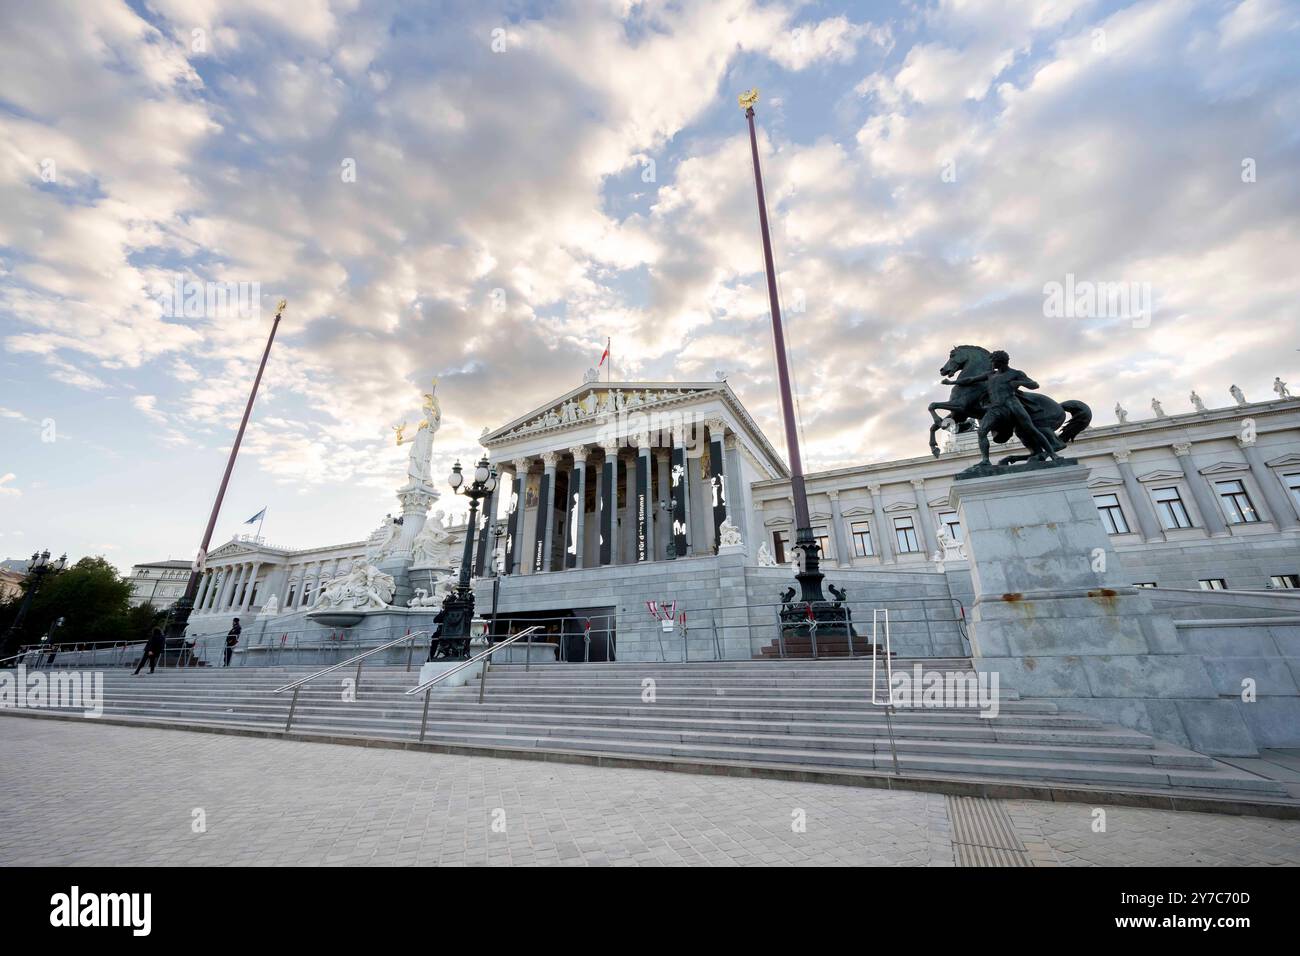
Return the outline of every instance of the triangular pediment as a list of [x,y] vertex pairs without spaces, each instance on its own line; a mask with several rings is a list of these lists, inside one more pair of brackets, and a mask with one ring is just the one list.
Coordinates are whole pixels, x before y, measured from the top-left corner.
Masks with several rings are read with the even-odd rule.
[[843,516],[847,518],[852,517],[858,517],[870,515],[872,511],[871,507],[855,506],[842,512]]
[[1300,454],[1287,454],[1266,462],[1266,466],[1273,467],[1300,466]]
[[884,507],[884,511],[889,513],[911,511],[915,511],[916,507],[914,503],[900,502],[896,502]]
[[722,391],[725,383],[613,383],[587,382],[555,400],[532,410],[509,423],[482,436],[479,442],[485,446],[508,439],[599,422],[619,413],[642,409],[663,408]]
[[1220,462],[1198,469],[1198,474],[1207,475],[1234,474],[1244,472],[1248,470],[1248,466],[1243,463],[1225,462]]
[[1086,484],[1090,488],[1109,488],[1122,486],[1124,482],[1120,479],[1111,477],[1099,477],[1091,480]]
[[1184,478],[1183,472],[1177,470],[1159,469],[1144,474],[1137,477],[1140,482],[1177,480]]
[[942,496],[930,499],[928,503],[931,508],[949,508],[949,498],[946,496]]
[[209,558],[222,558],[252,553],[254,549],[246,544],[234,541],[230,541],[207,554]]
[[793,525],[792,519],[788,517],[780,516],[766,519],[764,522],[764,527],[783,527]]

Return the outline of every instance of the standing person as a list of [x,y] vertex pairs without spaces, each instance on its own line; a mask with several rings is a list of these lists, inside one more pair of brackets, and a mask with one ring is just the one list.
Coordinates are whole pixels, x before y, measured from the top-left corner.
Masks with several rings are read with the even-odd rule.
[[234,618],[232,626],[227,635],[226,640],[224,666],[229,667],[234,649],[238,643],[241,629],[239,618]]
[[141,658],[132,676],[138,675],[146,662],[149,662],[149,673],[154,673],[157,662],[165,647],[165,641],[163,632],[160,627],[155,627],[146,643]]

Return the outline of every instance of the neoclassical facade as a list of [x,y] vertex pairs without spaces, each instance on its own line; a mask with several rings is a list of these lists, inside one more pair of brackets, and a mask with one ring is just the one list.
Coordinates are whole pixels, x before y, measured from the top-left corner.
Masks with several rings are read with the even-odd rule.
[[[1089,482],[1102,523],[1137,584],[1163,587],[1256,589],[1297,587],[1300,570],[1300,399],[1282,399],[1092,427],[1064,452],[1092,470]],[[832,567],[919,568],[932,564],[941,528],[959,542],[963,534],[948,495],[955,475],[979,459],[973,432],[960,437],[937,459],[929,455],[811,474],[806,483],[815,532]],[[771,480],[757,482],[752,491],[764,536],[780,559],[792,533],[793,509],[788,482]]]
[[[480,584],[498,576],[503,613],[606,614],[617,623],[625,654],[654,638],[646,627],[644,601],[687,595],[703,608],[774,602],[788,576],[788,547],[794,531],[788,466],[726,382],[587,382],[485,434],[479,439],[502,479],[483,509],[473,564]],[[1094,504],[1132,583],[1163,588],[1264,590],[1300,587],[1300,400],[1283,398],[1092,427],[1066,453],[1087,465]],[[970,589],[968,569],[957,546],[964,534],[948,495],[956,475],[979,458],[972,434],[951,438],[945,452],[809,474],[806,479],[811,513],[827,571],[852,584],[854,601],[871,602],[888,593],[900,601],[922,586],[938,603],[963,603]],[[255,620],[274,611],[276,630],[311,627],[308,614],[322,585],[368,560],[371,542],[359,541],[311,549],[291,549],[240,536],[214,550],[207,561],[191,621],[194,633],[219,633],[234,616]],[[465,527],[447,526],[451,553],[458,563]],[[767,638],[728,651],[743,656]],[[918,426],[917,449],[924,449],[924,430]],[[718,554],[724,531],[731,544]]]

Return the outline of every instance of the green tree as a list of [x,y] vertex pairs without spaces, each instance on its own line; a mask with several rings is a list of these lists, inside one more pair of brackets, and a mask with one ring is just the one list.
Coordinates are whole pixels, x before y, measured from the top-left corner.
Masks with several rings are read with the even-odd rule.
[[135,630],[141,625],[130,606],[131,585],[103,557],[85,557],[63,571],[48,575],[35,595],[21,629],[21,643],[32,643],[48,632],[52,624],[61,617],[63,621],[52,636],[56,643],[98,642],[136,639]]

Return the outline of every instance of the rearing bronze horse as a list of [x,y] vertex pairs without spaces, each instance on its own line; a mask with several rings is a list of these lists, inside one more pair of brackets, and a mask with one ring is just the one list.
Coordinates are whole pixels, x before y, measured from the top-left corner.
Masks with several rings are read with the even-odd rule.
[[[928,406],[933,422],[929,432],[929,445],[936,458],[940,452],[934,435],[949,420],[955,423],[957,434],[971,430],[987,412],[987,395],[984,383],[963,384],[963,380],[989,372],[992,368],[990,353],[982,347],[973,345],[959,345],[951,350],[948,361],[939,372],[945,377],[960,373],[951,390],[949,401],[932,403]],[[1060,451],[1092,422],[1091,408],[1083,402],[1072,400],[1059,403],[1047,396],[1036,392],[1021,392],[1019,397],[1034,424],[1041,433],[1056,444],[1052,451]],[[992,431],[993,440],[1002,445],[1013,435],[1013,425],[1009,420],[998,421]],[[1039,455],[1021,455],[1005,457],[999,464],[1007,464]],[[940,417],[938,411],[950,412],[947,418]]]

